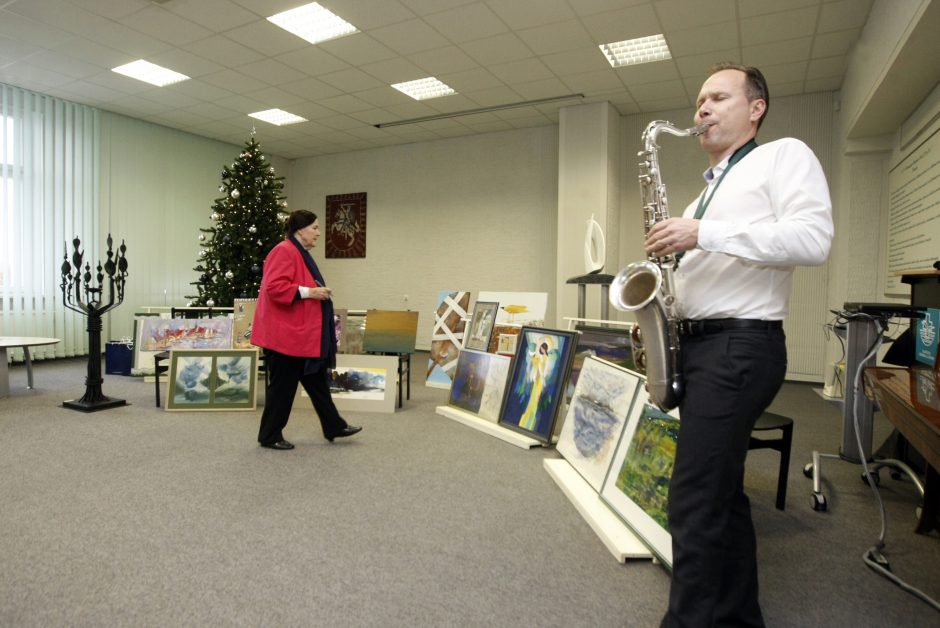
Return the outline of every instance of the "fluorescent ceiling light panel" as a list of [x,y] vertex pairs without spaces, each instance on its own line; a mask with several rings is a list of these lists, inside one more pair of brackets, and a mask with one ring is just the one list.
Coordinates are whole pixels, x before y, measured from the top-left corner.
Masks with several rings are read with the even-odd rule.
[[672,58],[667,44],[662,34],[599,45],[599,47],[613,68],[664,60]]
[[446,96],[458,93],[457,92],[434,77],[430,77],[391,85],[392,87],[401,92],[416,100],[422,100]]
[[282,126],[307,121],[307,119],[276,108],[268,110],[256,112],[248,114],[249,116],[278,126]]
[[315,2],[270,16],[267,20],[309,42],[315,44],[359,32],[357,28]]
[[113,68],[112,71],[126,76],[158,86],[163,86],[180,82],[189,79],[190,77],[162,67],[143,60],[138,60],[127,64]]

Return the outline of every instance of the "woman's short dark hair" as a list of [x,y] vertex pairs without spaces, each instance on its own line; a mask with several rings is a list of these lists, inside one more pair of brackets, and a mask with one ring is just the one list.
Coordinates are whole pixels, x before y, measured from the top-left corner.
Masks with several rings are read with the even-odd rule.
[[755,67],[738,64],[730,62],[721,62],[712,66],[708,73],[709,76],[723,70],[731,69],[740,71],[745,74],[746,82],[746,89],[747,97],[749,102],[759,99],[762,99],[765,103],[765,109],[761,117],[758,122],[758,130],[769,110],[769,92],[766,80],[761,71]]
[[287,237],[291,237],[297,231],[310,225],[317,220],[317,215],[309,210],[296,210],[290,213],[284,225],[284,232]]

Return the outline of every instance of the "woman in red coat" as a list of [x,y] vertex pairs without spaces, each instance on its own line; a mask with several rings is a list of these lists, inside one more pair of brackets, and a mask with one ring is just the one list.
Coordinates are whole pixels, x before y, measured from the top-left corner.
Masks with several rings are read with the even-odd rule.
[[294,449],[293,445],[283,438],[283,429],[288,421],[298,384],[302,384],[310,396],[321,423],[324,435],[331,443],[335,438],[350,436],[360,431],[361,427],[351,426],[340,416],[331,398],[329,387],[329,371],[335,367],[336,341],[331,292],[308,250],[313,248],[320,236],[320,227],[316,214],[306,210],[298,210],[291,213],[285,225],[285,240],[276,245],[265,259],[262,282],[252,326],[252,344],[263,348],[269,377],[258,439],[261,446],[279,450]]

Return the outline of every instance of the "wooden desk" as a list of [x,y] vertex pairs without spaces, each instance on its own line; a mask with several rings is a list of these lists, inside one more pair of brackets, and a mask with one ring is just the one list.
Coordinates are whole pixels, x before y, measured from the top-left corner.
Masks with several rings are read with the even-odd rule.
[[924,458],[927,464],[924,503],[920,521],[915,532],[926,534],[933,530],[940,530],[940,475],[937,471],[940,467],[940,388],[937,373],[927,368],[866,368],[865,378],[886,417]]
[[10,392],[9,383],[9,374],[7,348],[23,347],[24,359],[27,371],[27,388],[33,389],[33,377],[29,347],[51,345],[58,343],[61,339],[38,337],[10,337],[0,336],[0,398],[9,396]]

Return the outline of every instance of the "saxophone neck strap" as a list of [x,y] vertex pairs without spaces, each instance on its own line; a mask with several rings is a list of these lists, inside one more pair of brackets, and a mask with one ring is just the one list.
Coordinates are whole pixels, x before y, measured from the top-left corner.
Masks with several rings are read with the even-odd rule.
[[698,206],[694,215],[695,220],[701,219],[715,194],[725,177],[735,164],[739,162],[752,150],[758,146],[756,139],[752,138],[749,142],[738,148],[731,156],[726,167],[711,190],[711,192],[706,188],[700,197]]

